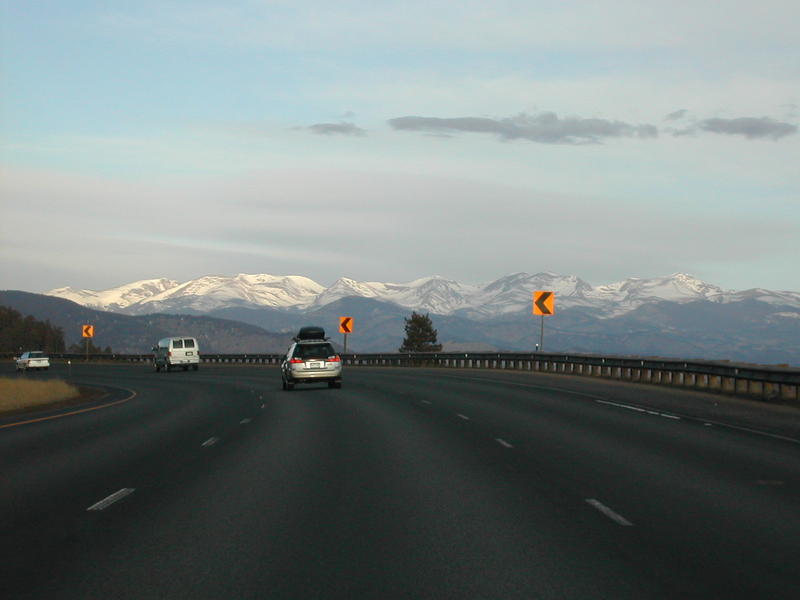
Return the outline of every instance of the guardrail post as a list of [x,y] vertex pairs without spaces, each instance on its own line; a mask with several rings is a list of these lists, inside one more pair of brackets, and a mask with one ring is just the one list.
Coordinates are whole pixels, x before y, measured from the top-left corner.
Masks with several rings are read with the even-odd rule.
[[750,389],[749,380],[741,378],[736,378],[736,385],[735,392],[738,394],[742,394],[749,395]]
[[780,396],[782,400],[791,401],[800,401],[800,386],[796,385],[785,384],[781,384],[781,394]]

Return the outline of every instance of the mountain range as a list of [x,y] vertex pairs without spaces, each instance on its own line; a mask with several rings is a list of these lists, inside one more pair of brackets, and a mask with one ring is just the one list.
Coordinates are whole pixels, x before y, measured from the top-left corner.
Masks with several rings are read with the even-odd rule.
[[454,315],[473,320],[483,320],[531,309],[533,290],[550,290],[556,294],[557,310],[580,307],[592,309],[598,318],[609,318],[622,315],[646,304],[662,301],[685,303],[701,300],[721,304],[734,303],[749,299],[800,309],[800,293],[763,290],[729,291],[682,273],[653,279],[630,278],[623,281],[594,287],[576,276],[564,276],[547,272],[534,274],[514,273],[486,284],[472,285],[434,276],[405,283],[362,282],[341,277],[328,288],[303,276],[279,276],[264,274],[240,274],[233,276],[207,276],[181,283],[166,278],[138,281],[100,291],[64,287],[51,290],[45,294],[71,300],[86,307],[125,314],[180,313],[204,314],[226,308],[268,308],[304,311],[316,310],[344,298],[359,297],[390,303],[403,308],[440,315]]
[[101,291],[60,288],[46,293],[96,310],[143,317],[154,313],[210,317],[261,328],[259,335],[271,335],[286,341],[301,325],[318,324],[335,333],[339,316],[352,316],[356,327],[347,347],[358,352],[395,352],[403,339],[404,320],[412,310],[431,313],[445,351],[532,351],[539,339],[539,319],[531,316],[533,290],[554,290],[556,298],[555,315],[545,320],[545,351],[598,353],[728,360],[766,364],[800,364],[800,292],[753,289],[741,291],[726,290],[683,273],[652,279],[632,278],[612,284],[593,286],[577,277],[546,273],[515,273],[485,284],[465,284],[439,277],[428,277],[405,283],[361,282],[342,277],[328,288],[306,277],[247,274],[232,276],[208,276],[182,283],[167,279],[144,280]]

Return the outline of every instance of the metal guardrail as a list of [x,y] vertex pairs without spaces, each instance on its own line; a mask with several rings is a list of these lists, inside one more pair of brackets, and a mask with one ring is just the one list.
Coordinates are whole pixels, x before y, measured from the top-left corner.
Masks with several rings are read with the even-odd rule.
[[[708,361],[573,354],[515,353],[374,353],[370,354],[348,354],[342,356],[345,366],[416,367],[516,370],[567,374],[673,386],[740,396],[752,397],[773,402],[788,401],[800,402],[800,369],[795,368]],[[283,354],[213,354],[203,353],[200,362],[212,364],[244,364],[279,365]],[[87,360],[139,363],[152,362],[152,354],[90,354]],[[84,361],[88,357],[83,354],[50,353],[50,359]],[[12,358],[13,353],[0,353],[0,357]]]

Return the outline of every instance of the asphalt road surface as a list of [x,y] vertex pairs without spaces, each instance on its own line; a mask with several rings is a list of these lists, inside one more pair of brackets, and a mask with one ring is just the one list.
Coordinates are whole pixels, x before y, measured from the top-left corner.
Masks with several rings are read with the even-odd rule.
[[[477,371],[346,368],[343,389],[307,385],[284,393],[275,367],[202,367],[199,372],[156,373],[143,366],[74,365],[70,374],[63,365],[30,377],[64,377],[105,388],[109,393],[79,414],[10,426],[30,416],[0,419],[0,594],[1,598],[295,598],[608,598],[799,598],[800,586],[800,444],[787,437],[721,427],[715,422],[687,418],[678,393],[655,387],[554,376]],[[696,394],[698,402],[716,402],[718,398]],[[75,411],[63,408],[37,417]]]

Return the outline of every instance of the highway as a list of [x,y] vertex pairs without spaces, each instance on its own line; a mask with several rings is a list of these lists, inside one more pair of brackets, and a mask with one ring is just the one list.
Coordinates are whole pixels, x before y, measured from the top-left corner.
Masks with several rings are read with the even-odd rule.
[[[199,372],[156,373],[144,366],[77,364],[69,375],[73,381],[104,387],[108,394],[88,406],[98,410],[14,426],[23,416],[0,418],[0,598],[57,598],[559,598],[797,598],[800,583],[800,446],[787,435],[763,435],[686,417],[688,398],[712,406],[719,398],[656,387],[550,375],[455,370],[346,368],[342,390],[309,385],[284,393],[276,367],[202,367]],[[48,372],[27,377],[68,377],[65,366],[57,365]]]

